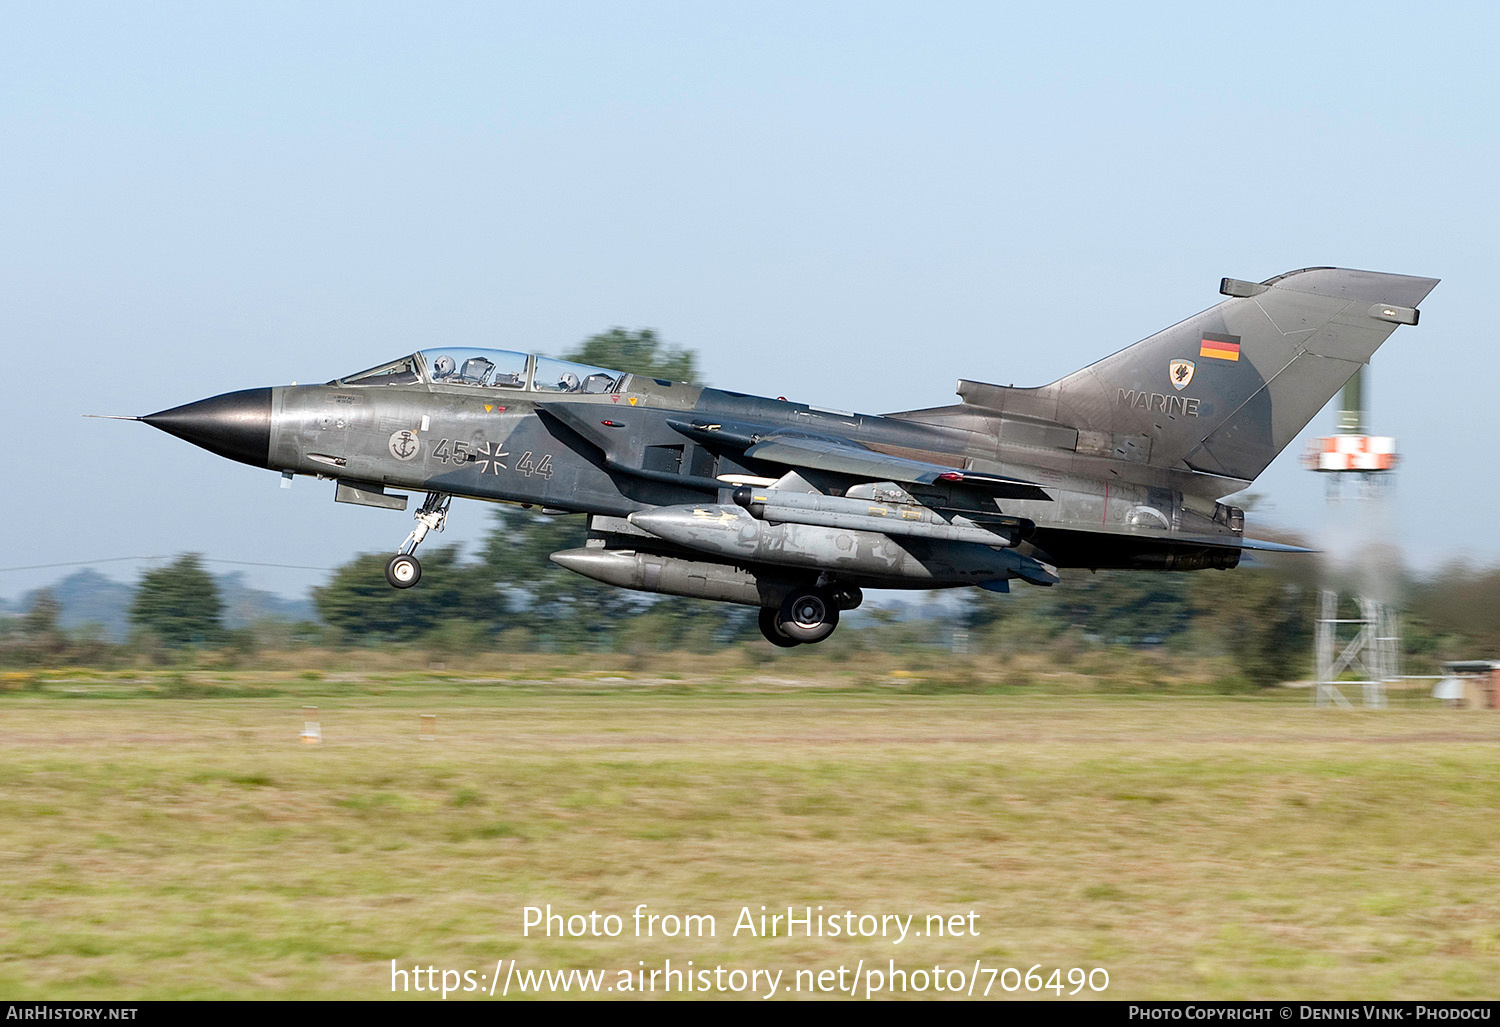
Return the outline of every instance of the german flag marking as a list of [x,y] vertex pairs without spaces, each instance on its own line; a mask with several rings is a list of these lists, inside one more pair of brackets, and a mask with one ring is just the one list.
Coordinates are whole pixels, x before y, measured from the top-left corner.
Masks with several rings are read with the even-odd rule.
[[1204,333],[1201,338],[1200,357],[1235,361],[1239,360],[1240,346],[1240,336],[1209,333]]

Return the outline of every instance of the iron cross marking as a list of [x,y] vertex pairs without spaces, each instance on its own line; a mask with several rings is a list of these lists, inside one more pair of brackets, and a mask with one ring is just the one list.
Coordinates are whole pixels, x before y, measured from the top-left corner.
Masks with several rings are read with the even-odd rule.
[[508,469],[506,464],[502,462],[502,458],[508,457],[510,453],[501,451],[499,443],[491,443],[487,441],[471,454],[471,459],[478,464],[481,473],[499,474],[501,470]]

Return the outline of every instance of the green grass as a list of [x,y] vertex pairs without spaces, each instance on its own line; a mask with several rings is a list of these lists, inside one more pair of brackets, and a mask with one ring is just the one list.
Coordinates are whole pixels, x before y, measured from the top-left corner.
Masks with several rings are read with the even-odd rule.
[[[0,781],[0,994],[13,998],[386,997],[390,961],[489,972],[501,956],[536,967],[674,965],[823,969],[870,959],[919,966],[1104,966],[1112,998],[1490,998],[1500,965],[1500,902],[1492,867],[1500,842],[1500,721],[1492,714],[1416,705],[1382,712],[1309,710],[1305,699],[914,693],[909,680],[803,683],[731,676],[682,681],[573,679],[357,678],[326,670],[319,678],[185,675],[182,698],[143,698],[161,683],[146,678],[46,679],[45,689],[0,696],[6,736]],[[876,940],[729,937],[741,906],[912,914],[979,912],[979,937]],[[521,937],[522,907],[548,904],[565,913],[714,913],[720,928],[714,939]],[[299,744],[303,702],[317,702],[325,743]],[[438,714],[438,742],[419,742],[419,713]]]

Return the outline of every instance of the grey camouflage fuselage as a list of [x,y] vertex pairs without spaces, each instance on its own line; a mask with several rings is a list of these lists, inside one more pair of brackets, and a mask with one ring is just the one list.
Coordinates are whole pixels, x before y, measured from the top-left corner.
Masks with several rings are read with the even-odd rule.
[[330,384],[247,390],[148,416],[147,422],[231,458],[282,472],[336,479],[339,501],[404,509],[396,488],[590,514],[589,545],[557,556],[561,565],[627,587],[779,608],[800,591],[821,590],[847,609],[862,588],[928,588],[974,584],[1003,590],[1012,578],[1047,585],[1067,568],[1195,569],[1235,567],[1243,548],[1271,547],[1244,539],[1242,513],[1217,501],[1253,480],[1400,324],[1416,324],[1418,306],[1437,280],[1340,269],[1308,269],[1258,283],[1224,280],[1218,305],[1047,386],[1021,389],[960,380],[961,404],[878,416],[845,412],[500,352],[431,350]]

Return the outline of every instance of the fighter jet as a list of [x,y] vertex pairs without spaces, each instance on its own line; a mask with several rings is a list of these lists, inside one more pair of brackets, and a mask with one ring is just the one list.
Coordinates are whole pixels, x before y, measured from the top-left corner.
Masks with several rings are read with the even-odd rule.
[[412,529],[388,563],[385,578],[396,588],[412,588],[422,576],[416,551],[430,531],[443,529],[454,496],[587,515],[587,544],[551,555],[556,563],[589,578],[630,589],[758,606],[762,633],[774,645],[788,647],[825,640],[868,589],[929,589],[970,586],[1006,593],[1014,581],[1045,588],[1077,569],[1195,570],[1235,568],[1244,551],[1296,548],[1244,537],[1244,512],[1219,501],[1251,483],[1399,325],[1413,325],[1436,279],[1323,267],[1289,272],[1259,283],[1223,278],[1219,304],[1043,387],[1020,388],[960,379],[957,404],[873,416],[686,384],[519,352],[438,345],[319,385],[292,385],[233,392],[137,418],[221,456],[281,473],[333,480],[335,501],[405,511],[409,490],[424,492]]

